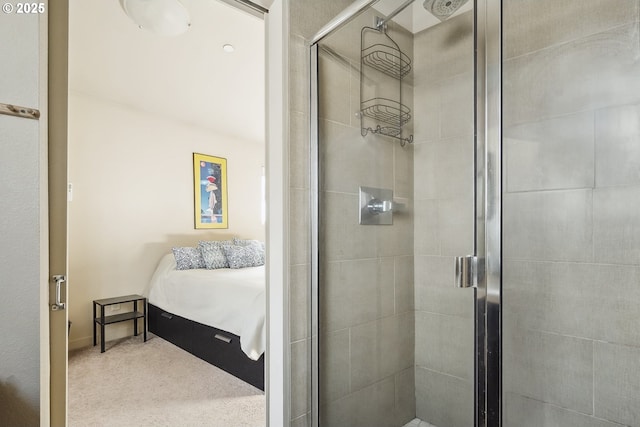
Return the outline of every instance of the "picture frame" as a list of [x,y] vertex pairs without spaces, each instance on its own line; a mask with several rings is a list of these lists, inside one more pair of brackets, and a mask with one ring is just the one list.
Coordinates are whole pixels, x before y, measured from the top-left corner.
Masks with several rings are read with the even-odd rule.
[[195,229],[224,229],[228,228],[228,208],[227,185],[227,161],[225,158],[207,155],[199,153],[193,153],[194,198],[194,225]]

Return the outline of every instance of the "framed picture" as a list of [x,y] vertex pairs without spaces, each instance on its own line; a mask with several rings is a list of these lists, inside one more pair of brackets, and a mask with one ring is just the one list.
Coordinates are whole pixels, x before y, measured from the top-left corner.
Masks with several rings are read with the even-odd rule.
[[194,199],[195,229],[209,229],[228,228],[227,187],[226,159],[197,153],[193,153],[194,189]]

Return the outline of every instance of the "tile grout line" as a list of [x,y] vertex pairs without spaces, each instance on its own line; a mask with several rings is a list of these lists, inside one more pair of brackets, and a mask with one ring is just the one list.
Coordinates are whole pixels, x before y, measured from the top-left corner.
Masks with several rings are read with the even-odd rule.
[[593,115],[593,162],[593,173],[594,171],[593,180],[593,188],[591,191],[591,247],[592,251],[591,256],[591,262],[594,263],[596,262],[595,234],[594,212],[595,208],[594,199],[594,195],[597,185],[597,117],[597,110],[593,110]]
[[592,416],[594,417],[596,416],[595,411],[595,341],[592,341]]

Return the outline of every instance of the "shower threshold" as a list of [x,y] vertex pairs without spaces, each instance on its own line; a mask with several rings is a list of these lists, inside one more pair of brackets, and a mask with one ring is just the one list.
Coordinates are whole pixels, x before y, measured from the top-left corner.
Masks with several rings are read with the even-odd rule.
[[404,427],[437,427],[433,425],[419,419],[420,418],[416,418],[411,421],[403,426]]

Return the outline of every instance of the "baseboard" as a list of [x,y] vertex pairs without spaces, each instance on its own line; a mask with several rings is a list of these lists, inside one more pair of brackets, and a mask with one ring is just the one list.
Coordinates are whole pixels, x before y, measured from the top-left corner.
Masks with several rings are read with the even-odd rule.
[[75,350],[84,348],[89,347],[93,345],[93,337],[91,336],[81,338],[71,341],[70,339],[69,343],[69,347],[68,350]]
[[[106,342],[134,336],[133,335],[134,330],[132,322],[120,322],[122,323],[112,324],[107,326],[105,332]],[[68,350],[75,350],[92,346],[93,344],[93,335],[82,337],[69,340],[69,346]],[[143,333],[142,324],[140,320],[139,327],[139,334]],[[100,331],[98,327],[98,337],[97,335],[98,345],[100,345]],[[74,326],[72,323],[71,328],[71,335],[73,335]],[[82,330],[78,329],[81,334]]]

